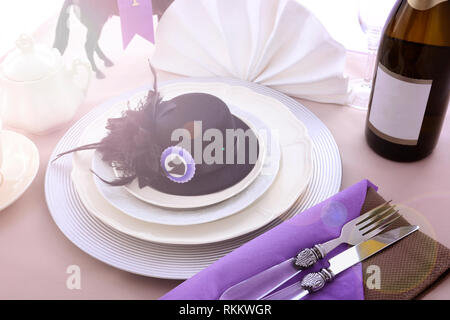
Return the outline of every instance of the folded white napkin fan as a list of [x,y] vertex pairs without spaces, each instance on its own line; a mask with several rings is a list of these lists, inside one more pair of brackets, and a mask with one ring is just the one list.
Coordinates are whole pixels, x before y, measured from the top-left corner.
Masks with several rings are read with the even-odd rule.
[[189,77],[231,77],[258,83],[273,88],[291,96],[322,102],[344,104],[348,94],[348,79],[343,75],[345,60],[345,48],[333,39],[315,16],[303,6],[292,0],[176,0],[168,9],[159,23],[156,34],[156,47],[152,62],[158,69]]

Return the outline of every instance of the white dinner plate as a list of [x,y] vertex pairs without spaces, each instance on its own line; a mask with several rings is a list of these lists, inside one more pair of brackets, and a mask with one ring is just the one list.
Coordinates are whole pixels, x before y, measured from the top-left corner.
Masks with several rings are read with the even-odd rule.
[[[266,151],[262,168],[257,170],[259,173],[253,182],[246,188],[234,196],[218,203],[205,207],[190,209],[176,210],[152,205],[140,200],[127,192],[124,187],[113,187],[105,183],[100,179],[94,176],[94,181],[98,189],[102,195],[111,205],[134,218],[147,222],[171,225],[188,225],[205,223],[221,219],[234,214],[246,208],[264,194],[274,181],[278,172],[279,168],[281,153],[279,143],[276,136],[271,136],[269,127],[256,117],[248,113],[244,116],[253,124],[256,132],[267,133],[260,135],[261,142]],[[110,181],[116,178],[114,171],[109,164],[101,160],[101,156],[98,151],[94,153],[92,164],[92,168],[94,172],[104,179]],[[119,103],[116,109],[122,109]],[[86,131],[86,134],[95,134],[95,132],[90,133]],[[244,111],[237,111],[242,115]]]
[[[296,214],[303,211],[335,194],[340,188],[342,174],[341,161],[337,145],[328,129],[312,112],[296,101],[276,91],[257,84],[234,79],[183,79],[168,83],[185,82],[222,82],[234,87],[246,87],[259,94],[276,99],[283,104],[300,120],[306,125],[314,145],[313,154],[313,176],[305,191],[292,208],[283,215],[255,231],[227,241],[202,245],[169,245],[145,241],[118,231],[102,221],[88,211],[76,191],[71,179],[72,161],[71,157],[65,157],[54,163],[48,165],[45,182],[45,193],[50,212],[56,224],[69,240],[86,253],[107,264],[126,271],[146,276],[170,279],[187,279],[231,251]],[[56,155],[79,145],[81,134],[89,124],[108,110],[115,103],[112,101],[95,108],[75,124],[63,137],[57,145],[50,160]],[[119,101],[131,97],[132,92],[116,99]]]
[[[282,103],[275,99],[264,96],[244,87],[234,87],[220,82],[202,83],[192,83],[178,82],[161,87],[160,92],[165,99],[170,99],[176,96],[192,92],[202,92],[217,96],[229,105],[237,105],[247,112],[258,115],[261,120],[269,125],[273,133],[278,135],[281,151],[281,162],[279,172],[274,182],[263,196],[238,213],[216,221],[196,225],[176,226],[148,223],[132,218],[106,201],[95,186],[93,175],[90,170],[94,151],[87,151],[77,152],[73,157],[74,168],[72,178],[79,195],[88,210],[104,222],[116,229],[133,236],[144,240],[168,244],[181,244],[188,245],[209,243],[228,240],[259,229],[288,210],[299,197],[305,189],[312,176],[312,144],[305,127]],[[80,138],[80,146],[98,141],[107,120],[108,114],[98,120],[91,123]],[[135,94],[133,100],[139,100],[140,92]],[[110,113],[117,112],[113,108]]]

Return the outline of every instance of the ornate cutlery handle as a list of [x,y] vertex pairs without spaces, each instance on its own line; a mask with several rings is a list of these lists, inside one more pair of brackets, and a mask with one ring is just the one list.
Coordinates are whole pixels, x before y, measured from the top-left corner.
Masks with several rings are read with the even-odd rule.
[[295,258],[294,265],[298,268],[302,270],[310,267],[314,265],[319,259],[323,259],[327,254],[333,250],[342,243],[341,238],[337,238],[329,241],[325,243],[321,244],[314,245],[314,247],[305,249],[299,252]]
[[322,270],[316,273],[310,273],[305,276],[301,282],[301,286],[302,288],[310,293],[316,292],[323,288],[327,282],[331,281],[334,277],[334,276],[330,270],[326,269],[322,269]]
[[299,282],[295,283],[268,296],[263,298],[263,300],[299,300],[303,298],[309,294],[316,292],[323,288],[327,282],[331,281],[334,277],[333,273],[329,269],[325,269],[325,268],[316,273],[310,273],[306,275],[300,283],[301,291],[299,291]]
[[303,270],[312,266],[320,259],[324,258],[324,256],[318,245],[316,245],[312,248],[303,249],[303,250],[299,252],[295,258],[294,265],[298,268]]

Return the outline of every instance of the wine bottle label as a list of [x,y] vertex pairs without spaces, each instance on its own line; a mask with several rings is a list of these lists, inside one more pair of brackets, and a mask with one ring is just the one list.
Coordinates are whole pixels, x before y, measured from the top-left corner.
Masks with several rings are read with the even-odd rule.
[[374,85],[372,102],[370,110],[369,121],[368,125],[373,133],[383,139],[393,143],[413,146],[417,144],[433,80],[412,79],[394,73],[390,71],[379,62]]
[[417,10],[421,10],[421,11],[430,9],[438,4],[449,0],[408,0],[408,4],[412,7]]

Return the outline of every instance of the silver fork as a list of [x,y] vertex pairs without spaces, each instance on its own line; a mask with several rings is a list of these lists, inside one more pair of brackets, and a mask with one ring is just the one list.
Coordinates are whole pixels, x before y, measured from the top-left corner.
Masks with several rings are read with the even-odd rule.
[[343,226],[339,237],[324,243],[315,245],[313,248],[304,249],[294,257],[263,271],[260,273],[235,285],[228,289],[221,295],[220,299],[231,300],[257,300],[262,298],[292,278],[304,269],[312,266],[320,259],[324,258],[327,254],[343,243],[354,245],[369,239],[380,233],[401,216],[395,206],[391,206],[389,201],[375,208],[347,223]]
[[390,205],[391,200],[346,223],[342,228],[340,237],[331,240],[322,244],[317,244],[312,248],[302,250],[295,258],[295,265],[302,269],[308,268],[314,264],[320,259],[322,259],[329,253],[341,244],[346,243],[350,245],[354,245],[371,238],[380,233],[401,216],[396,209],[395,205]]

